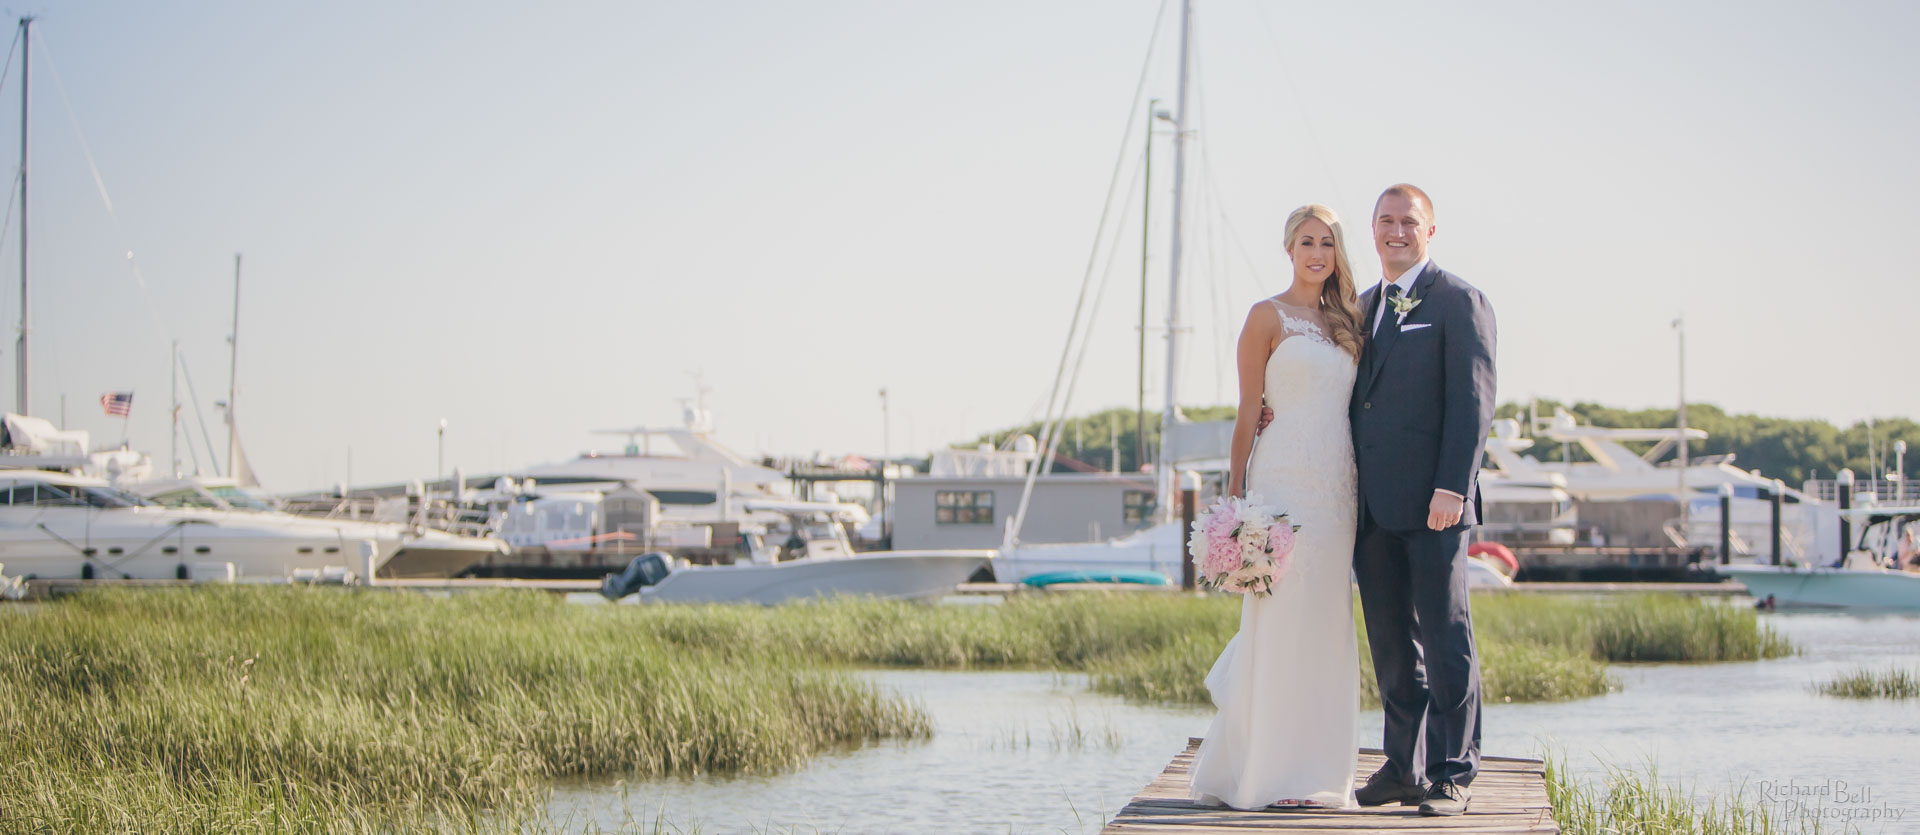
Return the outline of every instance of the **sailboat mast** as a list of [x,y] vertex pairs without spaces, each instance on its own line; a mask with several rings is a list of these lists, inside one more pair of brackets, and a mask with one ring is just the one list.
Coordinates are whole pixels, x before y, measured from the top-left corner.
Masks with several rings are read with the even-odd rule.
[[235,253],[234,284],[233,328],[230,334],[230,380],[226,414],[229,438],[227,473],[229,477],[238,477],[234,467],[237,457],[236,411],[237,379],[237,348],[241,269],[241,254]]
[[20,19],[22,54],[20,163],[19,168],[20,194],[20,226],[21,320],[16,352],[17,362],[17,412],[24,415],[30,414],[29,391],[29,337],[28,228],[28,142],[30,27],[35,18],[28,16]]
[[1166,337],[1165,398],[1156,471],[1159,513],[1163,522],[1176,518],[1173,500],[1177,486],[1170,452],[1169,435],[1175,419],[1177,390],[1178,342],[1180,331],[1180,283],[1182,259],[1182,228],[1188,115],[1189,61],[1192,10],[1190,0],[1183,0],[1181,7],[1180,63],[1175,122],[1174,146],[1175,152],[1174,191],[1171,221],[1170,271]]
[[170,393],[170,411],[171,419],[170,436],[171,476],[178,479],[181,474],[180,462],[178,452],[180,405],[178,395],[178,376],[179,360],[178,339],[171,342]]

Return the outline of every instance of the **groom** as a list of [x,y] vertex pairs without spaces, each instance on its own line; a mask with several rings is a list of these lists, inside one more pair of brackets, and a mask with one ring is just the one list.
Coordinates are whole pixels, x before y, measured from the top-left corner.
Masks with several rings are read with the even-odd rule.
[[1376,202],[1371,225],[1384,279],[1359,297],[1362,326],[1370,334],[1361,355],[1349,412],[1358,474],[1359,516],[1354,565],[1371,653],[1384,711],[1386,764],[1354,793],[1361,805],[1418,804],[1423,815],[1457,815],[1466,811],[1480,749],[1480,675],[1469,609],[1467,574],[1468,530],[1479,518],[1477,475],[1495,407],[1495,325],[1493,312],[1482,292],[1433,263],[1426,252],[1435,228],[1433,203],[1420,188],[1402,183],[1386,189]]

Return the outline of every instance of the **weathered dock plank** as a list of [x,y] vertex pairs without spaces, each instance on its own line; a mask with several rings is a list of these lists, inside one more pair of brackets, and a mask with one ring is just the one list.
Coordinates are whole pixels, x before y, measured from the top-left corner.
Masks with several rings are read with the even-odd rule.
[[[1559,833],[1559,826],[1552,816],[1545,783],[1544,766],[1541,760],[1482,756],[1481,770],[1472,784],[1472,797],[1467,814],[1455,817],[1427,817],[1419,815],[1417,807],[1392,805],[1350,810],[1279,810],[1247,811],[1195,805],[1189,798],[1189,768],[1201,740],[1196,738],[1101,831],[1115,835],[1204,835],[1208,833],[1337,833],[1341,835],[1365,835],[1369,833]],[[1385,759],[1379,749],[1359,749],[1355,771],[1362,779],[1382,766]]]

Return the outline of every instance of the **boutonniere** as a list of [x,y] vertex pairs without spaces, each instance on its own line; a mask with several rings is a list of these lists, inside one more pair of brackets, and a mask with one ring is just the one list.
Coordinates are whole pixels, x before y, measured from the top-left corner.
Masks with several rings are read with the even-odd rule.
[[1402,325],[1407,316],[1421,303],[1422,299],[1416,298],[1409,295],[1395,296],[1389,300],[1397,316],[1396,327]]

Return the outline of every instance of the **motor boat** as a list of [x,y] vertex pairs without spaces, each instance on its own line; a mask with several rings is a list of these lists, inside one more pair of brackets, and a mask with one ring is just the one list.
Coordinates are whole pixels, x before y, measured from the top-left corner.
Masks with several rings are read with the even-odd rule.
[[282,580],[301,574],[349,571],[361,576],[370,570],[378,577],[448,576],[489,552],[505,548],[499,543],[389,525],[308,519],[270,511],[163,506],[97,478],[44,470],[0,470],[0,552],[13,576],[52,579],[226,579],[246,581]]
[[1837,512],[1840,517],[1859,527],[1844,559],[1829,565],[1738,563],[1716,567],[1718,572],[1741,582],[1755,599],[1790,608],[1822,608],[1879,611],[1920,611],[1920,571],[1913,565],[1916,529],[1920,529],[1920,506],[1876,506],[1870,501],[1863,506]]
[[637,557],[624,572],[606,577],[601,592],[612,600],[637,593],[641,603],[750,603],[766,605],[844,596],[907,600],[933,598],[953,593],[958,585],[995,558],[992,550],[957,551],[874,551],[835,557],[807,557],[771,564],[739,564],[727,566],[681,566],[670,556],[656,552]]
[[[1824,543],[1837,540],[1834,507],[1770,478],[1734,466],[1732,455],[1695,456],[1682,469],[1677,460],[1660,460],[1677,447],[1681,432],[1674,428],[1616,428],[1582,425],[1563,408],[1550,419],[1534,421],[1535,440],[1583,451],[1588,461],[1544,460],[1524,453],[1533,441],[1520,436],[1518,421],[1496,420],[1486,451],[1487,470],[1481,475],[1489,506],[1509,497],[1495,494],[1506,485],[1553,484],[1575,499],[1575,514],[1562,522],[1583,532],[1578,541],[1542,544],[1619,545],[1717,548],[1720,543],[1720,490],[1729,488],[1732,531],[1736,552],[1770,559],[1772,497],[1777,490],[1782,497],[1782,559],[1820,560]],[[1691,441],[1709,437],[1700,429],[1687,429],[1684,436]],[[1645,453],[1635,453],[1627,443],[1652,443]],[[1681,524],[1678,502],[1686,502],[1686,524]]]

